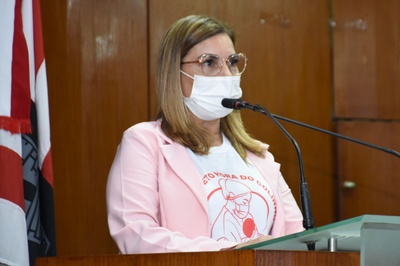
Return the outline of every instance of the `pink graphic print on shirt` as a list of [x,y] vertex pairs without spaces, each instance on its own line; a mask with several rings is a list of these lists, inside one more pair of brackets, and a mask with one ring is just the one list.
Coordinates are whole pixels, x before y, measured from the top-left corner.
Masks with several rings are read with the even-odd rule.
[[229,179],[220,179],[218,183],[220,187],[210,194],[214,195],[221,193],[225,202],[215,220],[212,224],[212,238],[219,241],[224,240],[238,242],[243,242],[260,237],[266,234],[260,233],[266,230],[259,230],[259,229],[252,213],[251,205],[253,197],[256,197],[258,202],[263,202],[263,204],[258,204],[257,208],[265,208],[259,212],[268,215],[269,211],[268,205],[264,198],[257,193],[251,190],[247,185],[240,181]]

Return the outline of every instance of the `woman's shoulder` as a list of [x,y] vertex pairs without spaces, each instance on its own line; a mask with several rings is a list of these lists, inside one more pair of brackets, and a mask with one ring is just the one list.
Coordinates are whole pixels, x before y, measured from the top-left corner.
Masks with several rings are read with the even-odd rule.
[[247,153],[248,157],[249,157],[254,160],[255,159],[263,161],[263,160],[270,161],[274,162],[275,161],[274,156],[269,150],[270,145],[263,142],[259,141],[260,147],[261,147],[263,156],[262,157],[257,155],[253,153],[248,151]]
[[164,133],[161,128],[161,123],[160,119],[155,121],[151,121],[141,122],[134,125],[125,130],[123,134],[123,138],[138,138],[155,139],[159,139],[168,140],[168,138]]
[[159,127],[160,123],[159,121],[147,121],[143,122],[140,122],[136,124],[132,125],[132,126],[125,130],[125,133],[136,132],[134,133],[147,132],[152,132],[156,131],[157,127]]

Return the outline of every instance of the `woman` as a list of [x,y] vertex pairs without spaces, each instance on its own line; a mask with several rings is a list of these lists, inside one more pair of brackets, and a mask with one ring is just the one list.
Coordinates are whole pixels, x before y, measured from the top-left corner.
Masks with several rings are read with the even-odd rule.
[[110,232],[122,253],[214,251],[242,247],[250,243],[297,232],[303,230],[301,213],[271,153],[267,151],[268,146],[252,138],[245,132],[239,111],[225,108],[221,105],[222,98],[239,98],[243,95],[240,86],[240,76],[246,68],[246,56],[235,51],[235,35],[231,28],[219,20],[209,17],[192,15],[181,19],[172,24],[162,40],[158,61],[157,92],[159,107],[157,121],[138,123],[125,131],[110,172],[107,187],[107,206]]

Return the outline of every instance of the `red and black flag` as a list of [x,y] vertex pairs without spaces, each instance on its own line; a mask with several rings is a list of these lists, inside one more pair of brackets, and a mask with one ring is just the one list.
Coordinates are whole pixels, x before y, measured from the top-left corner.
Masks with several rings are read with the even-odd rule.
[[33,265],[37,257],[56,255],[52,162],[51,151],[49,115],[46,69],[44,54],[40,8],[40,0],[5,0],[0,2],[0,237],[0,264],[13,265]]

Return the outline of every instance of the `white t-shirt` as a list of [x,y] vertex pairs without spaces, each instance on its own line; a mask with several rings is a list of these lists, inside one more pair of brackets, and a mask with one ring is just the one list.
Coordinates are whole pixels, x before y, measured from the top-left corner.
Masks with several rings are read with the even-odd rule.
[[193,153],[189,148],[188,150],[198,169],[202,177],[203,184],[206,191],[209,209],[209,218],[212,231],[212,238],[219,241],[226,240],[241,243],[265,235],[269,234],[275,217],[276,209],[276,204],[274,196],[267,181],[250,162],[246,163],[234,149],[229,140],[223,135],[223,145],[216,147],[211,147],[209,155],[200,155]]

